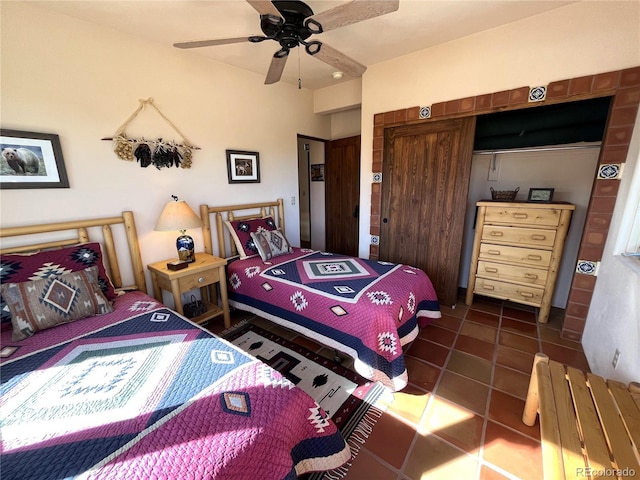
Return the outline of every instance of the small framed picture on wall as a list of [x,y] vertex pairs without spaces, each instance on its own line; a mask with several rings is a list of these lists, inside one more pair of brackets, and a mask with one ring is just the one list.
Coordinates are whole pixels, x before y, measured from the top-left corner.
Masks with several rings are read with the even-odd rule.
[[324,181],[324,164],[314,164],[310,166],[311,172],[311,181],[320,181],[320,182]]
[[230,150],[226,150],[228,175],[228,181],[230,184],[235,183],[260,183],[259,157],[259,153],[257,152]]

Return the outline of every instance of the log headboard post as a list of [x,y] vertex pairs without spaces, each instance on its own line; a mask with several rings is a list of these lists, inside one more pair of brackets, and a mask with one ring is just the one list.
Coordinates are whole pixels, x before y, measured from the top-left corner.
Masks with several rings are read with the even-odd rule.
[[[36,243],[30,242],[27,237],[23,237],[24,241],[15,246],[1,248],[0,253],[25,253],[63,247],[91,241],[88,229],[92,227],[101,227],[102,235],[101,243],[110,279],[116,288],[135,288],[146,293],[147,289],[145,276],[133,213],[129,211],[123,211],[121,216],[44,224],[16,227],[0,228],[0,238],[17,238],[24,236],[58,232],[68,232],[64,235],[69,236],[69,231],[75,231],[75,237]],[[112,225],[119,225],[123,225],[129,252],[129,258],[135,285],[123,285],[121,271],[112,231]]]
[[208,206],[203,204],[204,205],[200,205],[200,216],[203,223],[202,229],[204,246],[204,252],[208,254],[213,255],[213,251],[211,233],[210,217],[208,209]]

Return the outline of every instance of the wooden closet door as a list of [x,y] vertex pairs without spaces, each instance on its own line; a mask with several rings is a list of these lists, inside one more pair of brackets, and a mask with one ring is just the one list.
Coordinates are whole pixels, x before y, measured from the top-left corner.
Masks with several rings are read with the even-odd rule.
[[475,125],[475,117],[464,118],[424,124],[392,127],[385,130],[379,259],[412,265],[424,270],[433,282],[439,301],[445,305],[455,305],[457,298],[458,280],[466,205],[470,177]]
[[327,141],[325,153],[325,190],[326,232],[326,250],[330,252],[358,256],[360,177],[360,166],[361,136],[355,136],[328,142]]

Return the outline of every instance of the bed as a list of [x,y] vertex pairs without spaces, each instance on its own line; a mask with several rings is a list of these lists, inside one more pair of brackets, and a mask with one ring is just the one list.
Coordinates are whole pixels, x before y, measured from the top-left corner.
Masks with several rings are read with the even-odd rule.
[[402,348],[415,339],[420,329],[441,316],[437,298],[432,284],[425,272],[412,266],[369,260],[307,249],[291,247],[284,233],[283,200],[269,202],[224,206],[200,205],[205,252],[213,254],[215,243],[218,256],[227,258],[228,293],[230,307],[251,312],[287,328],[291,329],[353,358],[356,371],[367,379],[380,382],[394,392],[406,387],[408,379]]
[[[193,479],[293,479],[304,473],[336,468],[350,460],[350,450],[334,424],[310,397],[268,366],[160,304],[146,293],[146,281],[132,212],[125,212],[116,217],[0,229],[3,313],[11,313],[9,320],[3,315],[0,355],[1,381],[0,414],[2,479],[120,478]],[[131,277],[133,282],[123,283],[123,277]]]

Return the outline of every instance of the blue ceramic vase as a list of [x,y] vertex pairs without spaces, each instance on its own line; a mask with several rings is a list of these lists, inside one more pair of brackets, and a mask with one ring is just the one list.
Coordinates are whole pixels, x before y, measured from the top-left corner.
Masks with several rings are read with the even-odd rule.
[[179,259],[191,263],[195,261],[194,241],[192,237],[183,233],[182,235],[177,238],[176,243]]

